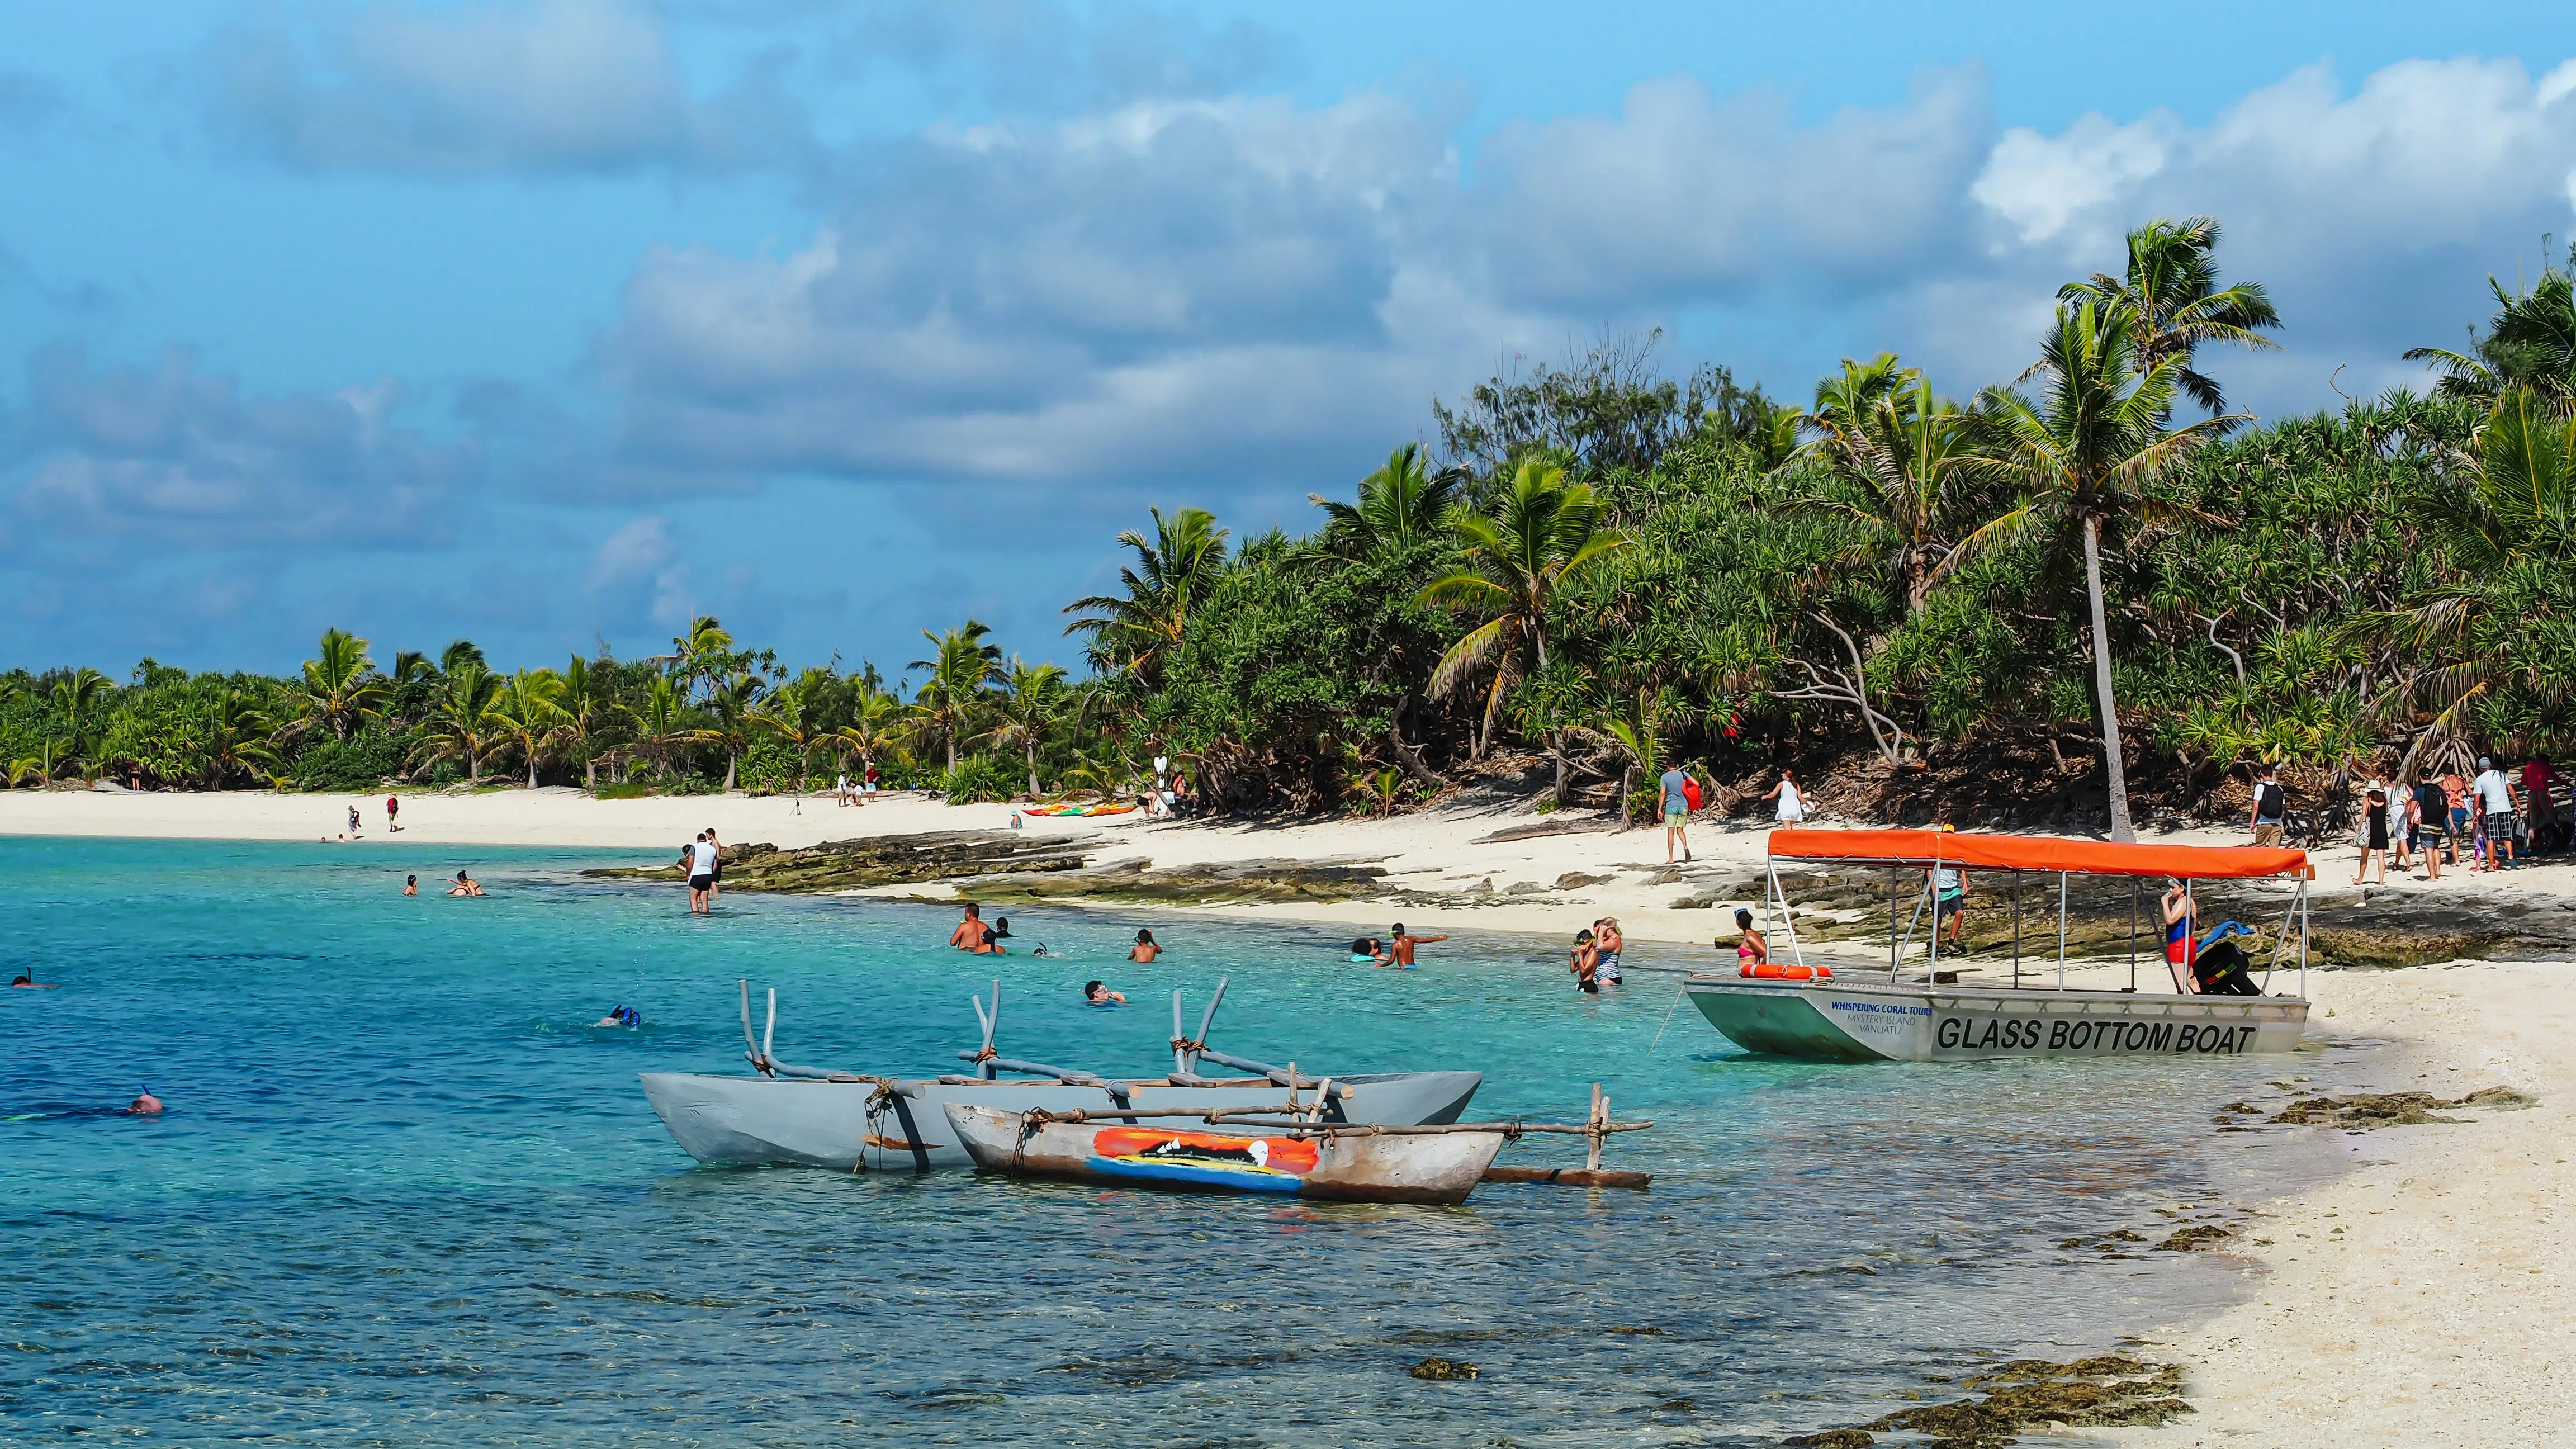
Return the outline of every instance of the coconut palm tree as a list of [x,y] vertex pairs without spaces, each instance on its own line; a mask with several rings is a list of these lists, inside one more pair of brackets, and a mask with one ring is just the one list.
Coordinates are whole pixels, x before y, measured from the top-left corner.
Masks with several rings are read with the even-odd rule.
[[2576,698],[2576,496],[2576,418],[2532,388],[2508,389],[2464,456],[2457,457],[2413,499],[2458,567],[2407,619],[2412,645],[2450,663],[2414,675],[2405,693],[2436,710],[2422,738],[2435,739],[2457,734],[2471,706],[2513,690],[2562,719]]
[[800,765],[796,788],[800,794],[807,788],[813,748],[831,733],[822,725],[821,695],[831,679],[827,671],[809,668],[799,679],[776,689],[750,717],[754,728],[795,751]]
[[2116,549],[2143,526],[2175,519],[2181,512],[2146,493],[2149,484],[2242,416],[2225,414],[2175,429],[2167,422],[2185,362],[2172,352],[2149,368],[2139,366],[2134,309],[2086,297],[2059,305],[2055,328],[2043,340],[2042,358],[2023,377],[2043,379],[2036,397],[2012,388],[1989,388],[1981,398],[1987,467],[2020,494],[2016,506],[1965,536],[1935,570],[1942,573],[1989,549],[2019,540],[2042,540],[2051,577],[2063,577],[2080,556],[2089,606],[2097,705],[2104,744],[2112,837],[2133,841],[2100,563],[2107,534]]
[[639,740],[654,757],[658,777],[666,779],[670,772],[670,752],[674,746],[688,741],[691,735],[686,722],[687,706],[681,688],[670,676],[662,675],[650,679],[643,709],[638,719]]
[[2435,387],[2437,396],[2473,401],[2491,408],[2517,387],[2531,392],[2558,411],[2576,410],[2576,277],[2554,264],[2526,292],[2509,292],[2499,279],[2489,277],[2497,308],[2484,335],[2474,339],[2468,353],[2436,348],[2415,348],[2402,354],[2407,360],[2430,361],[2443,375]]
[[983,705],[986,688],[1000,675],[1000,648],[986,642],[990,630],[971,618],[964,626],[937,634],[924,630],[922,634],[936,646],[930,659],[912,661],[906,668],[928,670],[928,676],[916,692],[912,708],[923,732],[944,742],[948,772],[957,770],[959,742],[971,729]]
[[1310,501],[1327,513],[1326,542],[1348,558],[1368,558],[1400,553],[1447,534],[1447,517],[1472,474],[1461,466],[1432,471],[1420,444],[1409,442],[1394,450],[1385,466],[1361,479],[1356,506],[1310,493]]
[[220,698],[209,701],[208,707],[195,722],[206,766],[205,785],[209,790],[220,789],[227,776],[245,775],[254,781],[270,777],[280,761],[269,741],[276,727],[269,715],[239,689],[227,689]]
[[882,757],[894,757],[901,749],[902,703],[890,694],[862,684],[852,703],[850,722],[832,733],[831,740],[836,746],[858,755],[863,773]]
[[522,669],[504,680],[490,714],[507,742],[518,748],[527,766],[527,788],[538,787],[540,762],[560,738],[566,719],[560,701],[564,688],[562,678],[550,669]]
[[562,689],[555,702],[562,715],[560,731],[564,743],[583,760],[586,789],[595,790],[599,751],[593,745],[623,711],[616,698],[609,669],[576,655],[571,656],[561,677]]
[[[490,666],[484,651],[470,639],[460,638],[452,641],[440,654],[438,669],[441,674],[452,673],[468,663],[489,670]],[[398,655],[397,665],[399,669],[403,656]]]
[[423,766],[461,757],[468,767],[468,785],[479,785],[480,760],[506,741],[505,726],[496,711],[502,681],[476,662],[461,659],[455,669],[444,671],[414,751],[414,764]]
[[316,658],[303,663],[301,680],[290,682],[289,690],[299,730],[326,724],[342,742],[365,720],[379,715],[387,690],[382,676],[376,673],[365,641],[335,627],[326,629],[320,639]]
[[684,738],[720,748],[726,756],[726,770],[722,788],[729,793],[738,788],[739,761],[750,745],[755,727],[753,713],[761,701],[764,682],[758,674],[742,671],[708,685],[705,702],[713,722],[685,733]]
[[[86,771],[90,765],[88,740],[98,731],[105,698],[112,693],[113,687],[103,674],[94,668],[84,666],[54,685],[52,693],[53,710],[61,722],[69,743],[65,757]],[[49,760],[47,773],[50,777],[53,762]]]
[[2215,254],[2222,230],[2215,218],[2195,216],[2178,223],[2160,217],[2127,234],[2127,269],[2120,279],[2103,274],[2061,287],[2060,302],[2123,306],[2132,312],[2133,366],[2142,374],[2169,360],[2178,363],[2173,387],[2215,417],[2225,410],[2219,382],[2192,369],[2196,348],[2210,343],[2257,349],[2277,347],[2258,332],[2280,326],[2279,316],[2261,283],[2248,282],[2221,288]]
[[1431,582],[1417,600],[1487,617],[1448,649],[1434,668],[1430,693],[1444,697],[1474,671],[1490,662],[1494,669],[1474,752],[1479,758],[1490,745],[1498,711],[1526,644],[1541,672],[1547,668],[1546,629],[1550,605],[1564,580],[1596,559],[1631,543],[1628,535],[1603,527],[1604,505],[1587,485],[1565,483],[1562,468],[1531,458],[1520,463],[1508,489],[1495,501],[1493,514],[1459,513],[1455,522],[1465,557],[1462,566]]
[[1130,672],[1150,686],[1159,682],[1164,661],[1182,640],[1191,614],[1221,580],[1226,570],[1228,534],[1205,509],[1183,508],[1167,519],[1158,507],[1152,511],[1155,533],[1151,540],[1133,529],[1120,534],[1118,542],[1136,555],[1134,564],[1120,569],[1125,595],[1087,597],[1067,606],[1063,612],[1084,614],[1066,627],[1066,633],[1089,636],[1088,659],[1099,673]]
[[998,723],[982,739],[1003,746],[1017,745],[1023,750],[1030,796],[1041,794],[1037,757],[1044,735],[1062,718],[1070,695],[1064,670],[1051,663],[1029,666],[1014,655],[989,706]]
[[1800,507],[1839,515],[1858,525],[1859,536],[1841,562],[1856,563],[1882,557],[1906,594],[1909,612],[1919,612],[1927,599],[1952,517],[1969,482],[1985,468],[1976,448],[1973,415],[1935,396],[1920,370],[1900,367],[1895,353],[1884,353],[1865,364],[1846,358],[1840,375],[1818,382],[1815,404],[1802,418],[1811,439],[1795,457],[1817,465],[1840,486],[1833,491],[1809,491],[1795,500]]

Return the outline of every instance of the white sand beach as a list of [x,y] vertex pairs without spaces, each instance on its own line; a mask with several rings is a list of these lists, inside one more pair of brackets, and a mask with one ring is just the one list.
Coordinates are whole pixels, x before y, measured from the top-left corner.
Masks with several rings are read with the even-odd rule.
[[[2470,961],[2398,970],[2311,973],[2318,1029],[2394,1042],[2382,1090],[2422,1089],[2452,1099],[2484,1086],[2511,1085],[2539,1099],[2526,1111],[2461,1111],[2462,1123],[2389,1128],[2348,1139],[2359,1167],[2336,1183],[2297,1198],[2261,1204],[2262,1223],[2227,1246],[2249,1274],[2246,1300],[2212,1321],[2162,1332],[2163,1356],[2186,1362],[2196,1415],[2163,1429],[2102,1435],[2143,1446],[2535,1445],[2566,1441],[2576,1417],[2576,1378],[2556,1368],[2576,1351],[2576,1331],[2557,1296],[2576,1280],[2576,1237],[2558,1216],[2575,1181],[2565,1144],[2576,1126],[2576,1065],[2563,1047],[2576,1014],[2576,966]],[[1102,859],[1147,858],[1160,867],[1267,860],[1376,862],[1392,888],[1449,897],[1490,885],[1496,896],[1450,905],[1375,900],[1215,907],[1232,916],[1337,921],[1379,932],[1398,915],[1419,932],[1472,929],[1564,935],[1607,914],[1639,941],[1705,944],[1733,929],[1726,907],[1757,896],[1766,822],[1695,824],[1693,864],[1665,870],[1660,830],[1592,830],[1494,842],[1496,830],[1549,823],[1530,814],[1435,810],[1391,819],[1266,823],[1027,820],[1031,832],[1094,836]],[[0,834],[308,841],[338,837],[351,803],[362,811],[361,851],[387,841],[576,847],[660,855],[709,825],[727,842],[802,845],[875,834],[1007,827],[1008,805],[953,807],[905,795],[850,809],[826,797],[593,800],[567,789],[402,796],[402,833],[385,833],[382,796],[15,791],[0,793]],[[2463,902],[2576,898],[2576,867],[2555,863],[2506,876],[2454,874],[2387,887]],[[2320,857],[2320,894],[2349,893],[2350,851]],[[2237,832],[2197,830],[2167,840],[2240,844]],[[897,887],[890,894],[945,896],[941,888]]]

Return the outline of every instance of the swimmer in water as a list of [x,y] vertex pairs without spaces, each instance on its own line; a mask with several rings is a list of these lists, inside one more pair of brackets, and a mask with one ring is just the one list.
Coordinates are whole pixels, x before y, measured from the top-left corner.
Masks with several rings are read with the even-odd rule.
[[1096,979],[1087,982],[1084,988],[1084,998],[1087,1004],[1095,1006],[1126,1005],[1128,1000],[1122,993],[1106,987],[1104,982]]
[[455,878],[455,882],[445,894],[452,896],[479,897],[485,894],[484,889],[468,875],[466,870],[460,869]]
[[416,875],[407,875],[402,894],[408,897],[416,897],[418,893],[417,876]]
[[1150,929],[1140,929],[1137,933],[1135,942],[1131,949],[1128,960],[1133,962],[1150,964],[1156,959],[1162,949],[1153,936]]
[[31,970],[22,970],[10,983],[12,988],[21,989],[58,989],[58,983],[42,983],[33,979]]
[[147,1087],[142,1088],[127,1110],[131,1115],[161,1115],[164,1109],[164,1104],[150,1093]]
[[607,1015],[592,1024],[596,1028],[639,1027],[641,1021],[640,1010],[622,1004],[617,1006]]

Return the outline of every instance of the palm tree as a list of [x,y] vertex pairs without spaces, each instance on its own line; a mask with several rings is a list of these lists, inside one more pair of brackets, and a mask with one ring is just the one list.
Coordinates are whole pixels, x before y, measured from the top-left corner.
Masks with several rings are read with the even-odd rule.
[[1561,467],[1524,459],[1491,515],[1460,513],[1455,520],[1465,556],[1464,565],[1435,580],[1418,595],[1418,602],[1489,615],[1488,619],[1451,646],[1435,667],[1430,693],[1444,697],[1475,669],[1493,660],[1494,672],[1474,753],[1479,757],[1489,747],[1500,704],[1518,668],[1521,644],[1533,649],[1538,670],[1547,669],[1546,626],[1549,607],[1563,580],[1590,562],[1631,542],[1626,534],[1603,528],[1604,505],[1586,484],[1565,484]]
[[1036,757],[1044,734],[1062,717],[1069,694],[1064,670],[1051,663],[1029,666],[1014,655],[990,706],[998,724],[981,738],[997,744],[1021,746],[1027,768],[1030,796],[1041,794]]
[[713,717],[713,724],[685,732],[684,738],[718,747],[725,752],[727,767],[722,788],[729,793],[737,788],[740,757],[748,751],[754,726],[753,711],[760,701],[764,682],[758,674],[739,671],[728,678],[710,683],[705,702]]
[[67,678],[57,682],[52,691],[53,710],[61,720],[69,740],[68,758],[85,769],[88,765],[86,740],[97,728],[96,715],[103,697],[112,691],[112,686],[102,673],[84,665]]
[[832,733],[831,739],[837,746],[858,754],[863,772],[872,767],[880,756],[893,756],[900,748],[900,726],[904,707],[893,695],[861,684],[861,691],[853,702],[851,722]]
[[570,657],[561,678],[561,691],[555,702],[562,715],[560,729],[563,740],[583,759],[586,789],[596,790],[598,753],[591,745],[622,710],[615,696],[609,670],[576,654]]
[[495,710],[502,682],[480,664],[461,658],[455,669],[444,671],[415,751],[416,764],[425,765],[460,757],[468,764],[468,785],[479,785],[480,759],[504,742],[503,725]]
[[527,765],[527,788],[537,788],[541,759],[559,737],[566,718],[559,702],[564,688],[562,678],[549,668],[522,669],[504,681],[490,715],[508,742],[518,747]]
[[912,661],[906,668],[930,671],[915,697],[913,709],[925,731],[945,743],[948,772],[957,770],[959,740],[970,728],[983,700],[986,687],[999,676],[1001,650],[985,641],[990,630],[971,618],[963,627],[936,634],[923,630],[923,636],[935,645],[932,659]]
[[2436,386],[2437,396],[2473,401],[2491,407],[2516,388],[2527,389],[2561,412],[2576,409],[2576,279],[2565,269],[2553,264],[2527,292],[2508,292],[2501,280],[2489,277],[2497,308],[2484,336],[2476,338],[2467,354],[2436,348],[2413,348],[2401,355],[2407,360],[2430,361],[2444,374]]
[[702,680],[711,690],[733,663],[734,638],[714,616],[695,616],[686,633],[673,639],[675,651],[673,669],[683,683],[685,694]]
[[820,694],[830,678],[826,671],[811,668],[795,682],[779,687],[751,716],[751,725],[795,751],[799,762],[797,789],[801,794],[808,784],[812,749],[830,733],[821,726]]
[[206,764],[205,784],[209,790],[220,789],[227,775],[244,774],[255,780],[270,776],[280,761],[268,742],[276,727],[267,713],[239,689],[227,689],[196,722]]
[[680,688],[670,676],[654,676],[649,684],[644,708],[639,718],[640,740],[653,755],[659,777],[667,779],[669,772],[669,754],[673,746],[687,741],[690,733],[685,723],[686,703]]
[[379,714],[387,690],[382,677],[376,673],[365,641],[335,627],[324,630],[315,659],[304,662],[301,679],[288,686],[298,715],[298,728],[308,728],[317,723],[328,725],[342,742],[360,723]]
[[1089,660],[1100,673],[1130,672],[1150,685],[1159,681],[1162,664],[1183,638],[1190,615],[1220,581],[1226,568],[1228,534],[1205,509],[1183,508],[1167,520],[1158,507],[1152,511],[1156,535],[1151,541],[1132,529],[1122,533],[1117,541],[1136,555],[1135,565],[1121,568],[1124,596],[1089,596],[1065,607],[1064,613],[1088,613],[1067,626],[1066,633],[1089,635]]
[[[460,638],[452,641],[441,653],[437,671],[443,674],[453,673],[462,666],[469,664],[489,670],[489,662],[483,650],[470,639]],[[398,655],[397,666],[399,671],[406,656]]]
[[2106,532],[2118,546],[2140,526],[2169,520],[2180,512],[2144,492],[2161,474],[2243,416],[2227,414],[2173,429],[2166,424],[2185,363],[2171,352],[2151,367],[2139,367],[2133,309],[2086,298],[2059,305],[2055,328],[2044,338],[2042,357],[2024,376],[2045,379],[2036,398],[2011,388],[1989,388],[1981,399],[1990,469],[2020,490],[2019,504],[1962,539],[1936,570],[1941,573],[1990,548],[2031,537],[2045,541],[2051,576],[2063,577],[2072,556],[2081,555],[2089,604],[2097,703],[2104,743],[2112,838],[2135,840],[2127,798],[2100,561]]
[[1448,517],[1471,473],[1458,466],[1431,472],[1420,444],[1408,442],[1394,450],[1385,466],[1361,479],[1356,506],[1310,493],[1310,501],[1327,513],[1326,541],[1347,558],[1368,558],[1400,553],[1444,535]]
[[2280,317],[2260,282],[2221,288],[2214,254],[2222,233],[2216,219],[2198,215],[2177,223],[2159,217],[2127,235],[2127,270],[2121,279],[2102,274],[2061,288],[2060,301],[2124,306],[2133,313],[2133,367],[2145,374],[2169,359],[2178,363],[2174,388],[2216,417],[2225,408],[2220,384],[2191,367],[2197,347],[2213,343],[2257,349],[2277,347],[2257,331],[2280,326]]
[[2464,457],[2457,457],[2415,500],[2457,565],[2453,578],[2407,615],[2413,645],[2453,662],[2415,676],[2405,694],[2426,696],[2437,711],[2423,739],[2456,735],[2471,703],[2517,688],[2562,719],[2576,696],[2576,634],[2568,624],[2571,567],[2576,569],[2576,417],[2531,388],[2508,389]]
[[1837,514],[1859,525],[1861,534],[1844,563],[1883,555],[1906,593],[1909,612],[1920,612],[1928,597],[1948,522],[1963,484],[1984,467],[1975,447],[1973,415],[1937,398],[1920,370],[1899,367],[1894,353],[1885,353],[1865,364],[1845,358],[1841,375],[1818,382],[1815,405],[1802,420],[1813,436],[1797,456],[1821,466],[1842,487],[1833,493],[1808,493],[1795,500],[1800,507]]

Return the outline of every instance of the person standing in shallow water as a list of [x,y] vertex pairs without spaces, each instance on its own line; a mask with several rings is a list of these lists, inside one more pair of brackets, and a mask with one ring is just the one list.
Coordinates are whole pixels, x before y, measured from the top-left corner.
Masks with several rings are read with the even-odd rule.
[[1393,926],[1388,951],[1392,964],[1405,969],[1416,969],[1415,949],[1418,945],[1448,940],[1446,934],[1425,936],[1409,935],[1401,922]]

